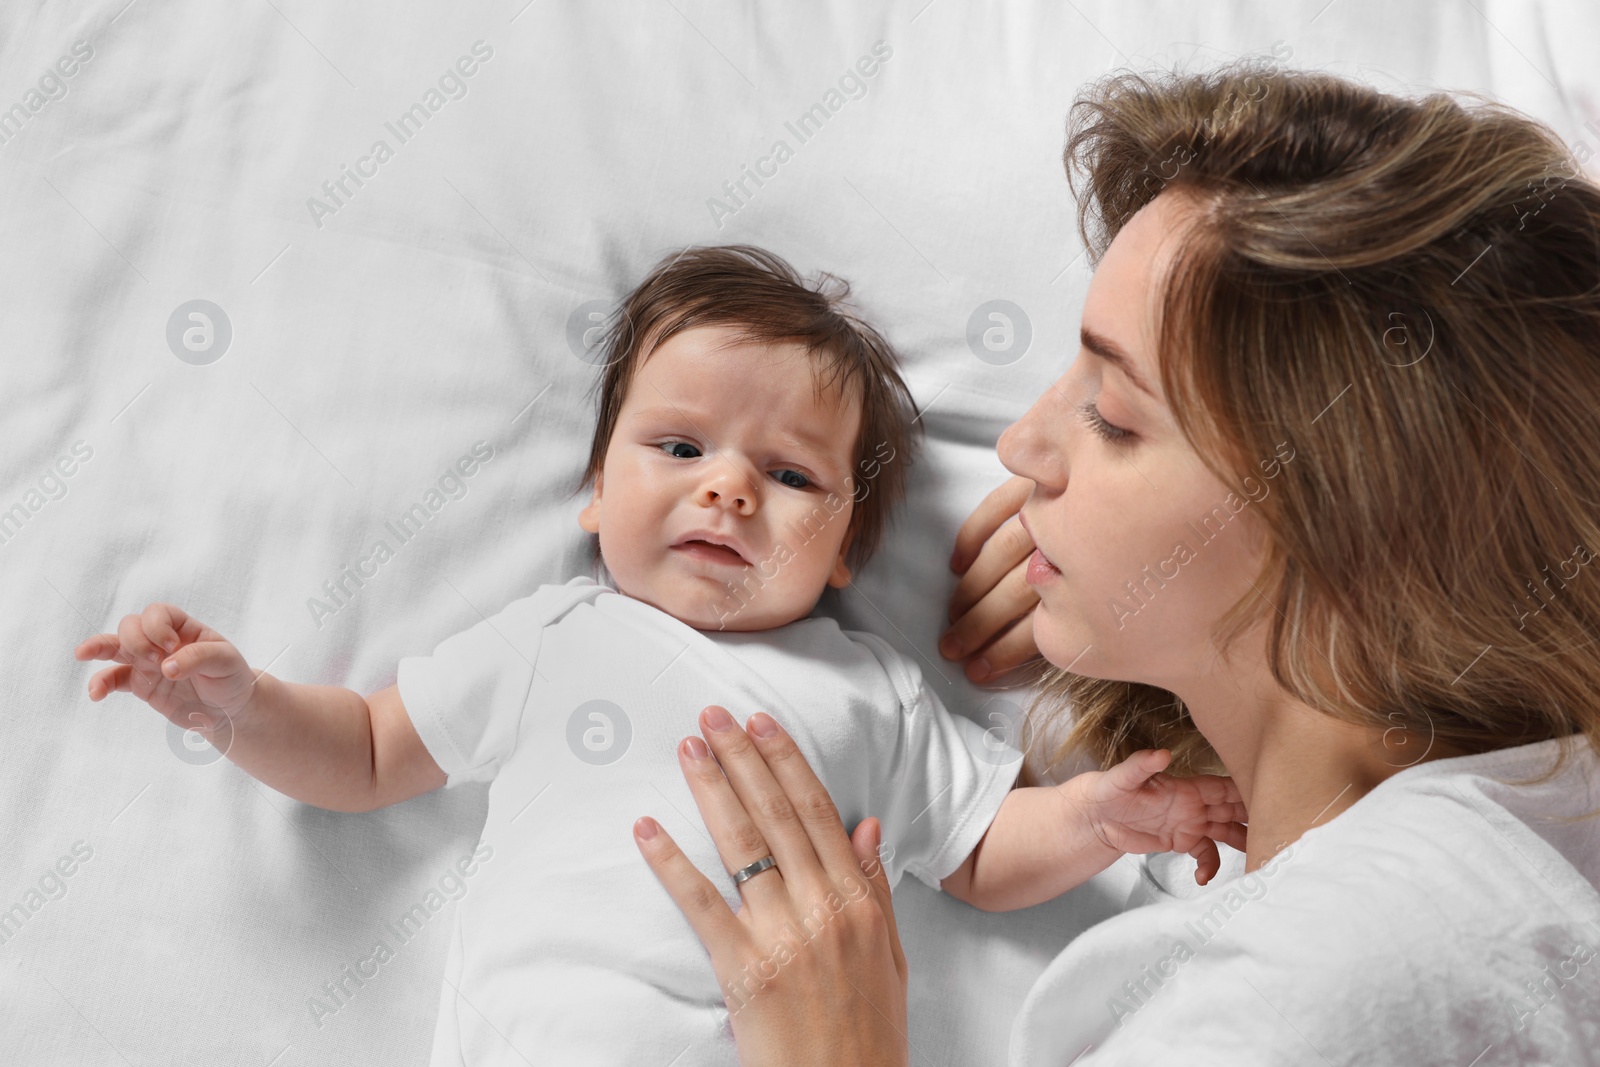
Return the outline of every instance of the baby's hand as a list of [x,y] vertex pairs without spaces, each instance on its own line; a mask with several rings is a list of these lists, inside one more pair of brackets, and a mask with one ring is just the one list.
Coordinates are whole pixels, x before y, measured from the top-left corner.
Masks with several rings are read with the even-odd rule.
[[90,699],[96,702],[115,690],[131,692],[180,727],[207,733],[237,715],[250,702],[256,676],[237,649],[222,636],[173,605],[152,602],[141,614],[123,616],[116,634],[100,634],[86,639],[73,651],[77,660],[114,659],[118,664],[95,673],[88,685]]
[[1217,841],[1242,851],[1246,848],[1246,811],[1236,784],[1231,778],[1211,775],[1181,778],[1161,773],[1171,760],[1170,750],[1140,750],[1107,771],[1082,774],[1086,813],[1098,838],[1125,853],[1184,852],[1197,859],[1196,881],[1204,886],[1221,869]]

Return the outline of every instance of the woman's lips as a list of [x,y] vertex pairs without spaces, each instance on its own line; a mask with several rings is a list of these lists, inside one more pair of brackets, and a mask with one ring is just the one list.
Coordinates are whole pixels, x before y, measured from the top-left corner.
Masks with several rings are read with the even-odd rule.
[[1035,549],[1029,560],[1025,575],[1025,579],[1028,584],[1032,585],[1045,583],[1059,577],[1062,573],[1047,561],[1040,551]]
[[[1029,584],[1040,584],[1061,576],[1061,572],[1045,558],[1037,546],[1030,558],[1025,574],[1025,581]],[[1033,535],[1026,517],[1019,508],[1018,520],[1032,540]]]
[[741,567],[746,565],[745,560],[735,551],[724,546],[712,544],[706,541],[695,540],[671,547],[675,550],[695,559],[708,562]]

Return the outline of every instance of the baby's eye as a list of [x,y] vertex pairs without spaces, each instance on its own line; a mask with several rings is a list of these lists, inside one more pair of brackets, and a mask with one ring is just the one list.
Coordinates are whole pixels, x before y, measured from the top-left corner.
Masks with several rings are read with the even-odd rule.
[[[793,488],[800,489],[808,487],[811,483],[805,475],[791,469],[786,469],[778,472],[780,481]],[[799,480],[798,484],[784,479],[782,475],[792,475]]]
[[[695,446],[687,442],[679,441],[670,441],[659,444],[659,447],[665,450],[676,458],[694,458],[699,455],[699,449]],[[671,451],[678,448],[685,448],[691,450],[692,455],[684,455]]]

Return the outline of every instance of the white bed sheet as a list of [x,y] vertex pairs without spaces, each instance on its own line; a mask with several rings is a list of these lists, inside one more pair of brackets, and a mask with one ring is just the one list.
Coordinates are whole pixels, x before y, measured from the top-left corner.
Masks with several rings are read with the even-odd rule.
[[[0,543],[5,654],[0,813],[5,849],[0,909],[19,904],[0,950],[0,1060],[20,1064],[425,1064],[445,946],[448,904],[333,1015],[318,1019],[309,1006],[475,843],[484,813],[482,790],[441,792],[362,817],[318,811],[258,784],[228,762],[174,746],[166,722],[126,694],[93,705],[71,647],[154,599],[184,605],[281,678],[374,690],[392,682],[398,657],[420,653],[541,582],[565,580],[584,565],[572,486],[587,450],[593,369],[568,346],[569,321],[586,302],[616,300],[664,252],[687,244],[750,241],[851,279],[862,307],[902,350],[929,441],[889,548],[832,607],[845,625],[877,632],[919,658],[951,708],[973,715],[991,698],[934,652],[953,578],[945,566],[956,525],[1003,476],[993,441],[1066,366],[1088,276],[1059,159],[1065,112],[1080,84],[1115,66],[1202,66],[1240,52],[1272,53],[1395,88],[1434,86],[1488,90],[1600,150],[1593,6],[1498,2],[1110,3],[709,4],[696,0],[225,4],[187,0],[11,5],[0,11],[0,108],[22,101],[81,40],[90,54],[0,147],[0,277],[7,446],[0,457],[0,511],[21,503],[27,518]],[[896,900],[912,966],[911,1038],[919,1064],[1002,1063],[1011,1016],[1034,977],[1075,932],[1125,906],[1135,875],[1126,861],[1056,902],[1008,916],[978,913],[906,879]],[[306,605],[479,440],[496,456],[338,612],[317,621]],[[179,361],[166,339],[173,310],[195,298],[221,306],[233,330],[227,353],[205,367]],[[1033,339],[1009,366],[981,362],[965,340],[972,312],[998,298],[1024,308]],[[494,52],[403,145],[387,128],[480,39]],[[881,40],[893,54],[804,144],[786,129]],[[333,214],[306,205],[383,137],[394,152]],[[732,212],[707,205],[781,138],[794,154]]]

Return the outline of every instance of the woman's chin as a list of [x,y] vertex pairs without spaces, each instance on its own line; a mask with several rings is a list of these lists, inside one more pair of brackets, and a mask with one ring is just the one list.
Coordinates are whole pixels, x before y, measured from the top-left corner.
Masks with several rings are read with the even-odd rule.
[[1063,614],[1058,606],[1054,609],[1042,598],[1035,611],[1033,625],[1035,642],[1043,655],[1050,663],[1076,673],[1092,675],[1095,637],[1086,622],[1077,613]]

